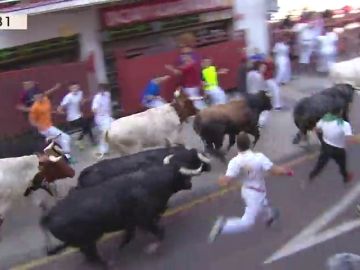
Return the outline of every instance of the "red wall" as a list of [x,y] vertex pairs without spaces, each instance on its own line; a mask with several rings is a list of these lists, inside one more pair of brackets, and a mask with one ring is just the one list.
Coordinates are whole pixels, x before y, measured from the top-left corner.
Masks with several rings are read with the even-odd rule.
[[[149,80],[155,75],[171,74],[163,67],[167,64],[174,64],[179,52],[176,50],[153,55],[141,56],[130,59],[124,59],[121,49],[116,54],[118,73],[118,79],[119,85],[122,90],[120,97],[120,101],[125,114],[130,114],[141,110],[141,96]],[[244,47],[242,41],[229,41],[197,49],[197,52],[202,56],[208,56],[212,57],[216,66],[220,68],[227,68],[231,71],[225,75],[219,75],[220,80],[220,84],[223,89],[228,89],[236,87],[236,78],[241,58],[240,48]],[[174,78],[163,86],[161,95],[170,101],[173,93],[178,82],[178,78]]]
[[[78,81],[87,97],[88,91],[88,84],[86,67],[84,63],[80,62],[78,63],[62,64],[56,65],[44,66],[28,69],[0,73],[0,106],[1,110],[0,117],[0,137],[17,135],[29,129],[29,125],[22,112],[15,109],[16,104],[18,103],[19,97],[22,87],[22,81],[31,80],[38,82],[41,90],[45,90],[49,89],[59,82],[63,84],[60,90],[53,95],[52,102],[54,108],[56,108],[60,101],[67,91],[65,83],[66,84],[71,81]],[[65,120],[63,116],[56,116],[54,119],[56,124]]]

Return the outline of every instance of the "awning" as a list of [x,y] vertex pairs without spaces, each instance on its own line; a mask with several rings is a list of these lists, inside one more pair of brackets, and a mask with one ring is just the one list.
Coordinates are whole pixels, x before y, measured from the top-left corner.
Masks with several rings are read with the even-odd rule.
[[33,1],[22,3],[17,4],[4,8],[0,8],[0,13],[23,14],[34,15],[53,12],[72,9],[80,8],[95,5],[105,4],[119,2],[127,2],[129,1],[115,0],[45,0],[41,1]]

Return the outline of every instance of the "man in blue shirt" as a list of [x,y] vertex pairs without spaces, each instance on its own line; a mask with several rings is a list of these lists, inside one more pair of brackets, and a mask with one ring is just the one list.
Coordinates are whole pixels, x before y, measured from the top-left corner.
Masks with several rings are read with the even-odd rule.
[[142,99],[142,103],[145,107],[150,108],[155,108],[163,105],[166,103],[162,98],[160,95],[160,85],[170,79],[170,75],[164,75],[166,76],[157,77],[153,78],[148,84],[145,89]]
[[253,62],[261,62],[265,61],[266,57],[266,55],[262,53],[259,52],[261,51],[257,48],[254,48],[254,55],[253,53],[250,57],[250,61]]

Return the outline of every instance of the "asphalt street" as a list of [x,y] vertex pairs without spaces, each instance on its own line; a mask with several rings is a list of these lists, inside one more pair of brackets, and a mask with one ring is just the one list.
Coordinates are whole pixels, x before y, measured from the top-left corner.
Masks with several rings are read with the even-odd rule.
[[[360,157],[360,147],[353,147],[349,152],[349,164],[356,177],[353,183],[346,187],[342,183],[335,164],[331,163],[314,183],[302,190],[301,182],[307,179],[307,175],[314,163],[314,159],[304,161],[294,167],[296,173],[294,177],[270,177],[267,182],[268,188],[268,196],[272,204],[281,210],[281,219],[273,228],[267,229],[260,220],[253,230],[247,233],[241,234],[222,236],[213,244],[207,244],[207,236],[214,221],[218,215],[233,216],[240,216],[243,211],[243,203],[238,190],[225,193],[213,199],[204,198],[203,202],[188,209],[184,209],[169,217],[164,218],[163,222],[166,227],[166,238],[158,253],[153,255],[146,254],[143,250],[154,238],[139,233],[136,239],[127,247],[120,251],[117,247],[121,236],[114,237],[99,244],[100,253],[110,264],[110,269],[138,270],[143,269],[163,270],[222,269],[232,270],[244,269],[248,270],[259,269],[277,270],[282,269],[302,270],[307,269],[325,269],[325,262],[327,258],[336,253],[349,252],[360,254],[360,233],[358,229],[360,220],[355,211],[356,202],[360,199],[360,169],[358,161]],[[68,255],[56,257],[54,261],[30,268],[13,268],[18,269],[65,269],[69,270],[88,269],[95,269],[84,262],[80,254],[76,252]],[[290,240],[300,233],[305,227],[308,231],[300,237],[291,245],[284,250],[284,256],[268,264],[262,264]],[[358,225],[352,230],[335,228],[352,219]],[[292,248],[304,244],[305,249],[292,253]],[[325,213],[320,224],[312,222]],[[321,234],[326,231],[328,239],[322,239]]]

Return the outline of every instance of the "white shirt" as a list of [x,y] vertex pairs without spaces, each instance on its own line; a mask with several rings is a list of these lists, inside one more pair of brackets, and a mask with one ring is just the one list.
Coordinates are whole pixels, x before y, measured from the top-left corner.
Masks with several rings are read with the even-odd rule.
[[332,32],[329,32],[324,35],[319,37],[318,38],[319,44],[321,53],[326,54],[335,54],[337,50],[337,45],[338,37],[336,33]]
[[281,57],[279,56],[285,57],[289,57],[289,46],[283,42],[277,42],[274,47],[273,51],[276,55],[276,57]]
[[240,153],[236,156],[229,162],[226,174],[227,177],[236,178],[241,174],[242,176],[243,187],[252,187],[261,190],[266,191],[265,182],[265,177],[267,172],[272,168],[273,164],[266,156],[261,153],[255,153],[250,150]]
[[323,137],[324,142],[329,145],[339,148],[345,148],[346,144],[346,136],[351,136],[352,134],[352,130],[350,125],[347,121],[343,121],[342,125],[338,124],[337,120],[327,122],[322,120],[321,120],[317,123],[316,127],[322,131]]
[[255,70],[254,70],[247,73],[247,87],[248,93],[255,94],[259,92],[261,90],[265,90],[265,82],[263,77],[261,73]]
[[95,114],[95,118],[97,116],[108,116],[110,117],[112,113],[111,114],[112,109],[111,102],[111,97],[109,92],[104,92],[96,94],[92,102],[92,110]]
[[300,44],[305,45],[309,45],[310,47],[313,43],[316,37],[315,34],[314,29],[309,27],[306,27],[300,32],[299,37]]
[[83,98],[83,93],[82,91],[78,91],[76,92],[71,92],[66,95],[63,99],[60,105],[60,106],[65,108],[66,109],[67,121],[73,121],[78,119],[83,116],[82,115],[80,107],[82,105],[80,104]]

